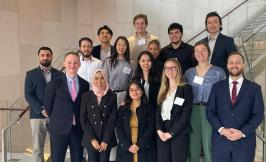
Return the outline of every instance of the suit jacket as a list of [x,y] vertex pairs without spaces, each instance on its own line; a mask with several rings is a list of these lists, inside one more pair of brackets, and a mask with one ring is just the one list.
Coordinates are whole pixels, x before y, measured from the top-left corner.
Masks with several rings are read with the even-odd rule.
[[72,127],[73,115],[74,113],[76,121],[76,125],[79,129],[80,126],[80,131],[82,132],[79,120],[80,116],[80,111],[81,95],[85,92],[89,91],[90,87],[89,83],[85,80],[78,76],[79,87],[79,91],[76,98],[74,102],[73,102],[68,88],[66,75],[63,75],[53,80],[49,83],[48,83],[45,94],[44,106],[46,111],[47,111],[49,118],[49,123],[48,130],[53,133],[64,135],[69,133]]
[[162,105],[158,105],[157,111],[156,114],[156,130],[161,130],[166,132],[170,132],[173,136],[173,137],[177,136],[181,134],[187,134],[191,132],[192,128],[190,124],[190,119],[192,110],[193,100],[192,87],[188,84],[186,84],[182,86],[178,86],[174,98],[179,97],[185,99],[183,104],[182,106],[175,104],[173,104],[171,111],[171,116],[169,121],[169,125],[165,126],[161,115],[161,111]]
[[[46,86],[47,84],[43,74],[43,72],[40,67],[38,67],[36,68],[31,70],[26,73],[24,90],[25,98],[28,103],[29,103],[30,107],[30,118],[40,119],[42,118],[46,118],[42,115],[41,111],[44,109],[43,106],[45,91]],[[52,80],[61,75],[63,75],[64,74],[56,69],[52,68],[51,71],[51,80]]]
[[117,103],[117,99],[116,94],[109,90],[108,91],[102,98],[99,105],[97,102],[97,98],[92,90],[88,92],[87,92],[82,95],[80,115],[81,126],[82,126],[84,132],[82,141],[82,145],[87,148],[92,147],[90,142],[94,139],[98,140],[99,142],[103,142],[107,143],[109,148],[111,148],[116,145],[116,138],[114,133],[116,117]]
[[[141,162],[149,162],[148,158],[149,156],[149,150],[152,149],[151,146],[151,142],[152,142],[151,138],[154,130],[154,124],[153,120],[154,116],[149,105],[144,103],[141,103],[139,107],[136,109],[136,113],[138,120],[138,134],[137,141],[136,145],[141,149],[138,152],[138,161]],[[131,109],[129,104],[127,104],[120,107],[119,107],[118,111],[116,129],[118,140],[119,141],[117,149],[117,153],[116,162],[133,162],[133,154],[127,150],[129,149],[129,148],[132,144],[130,123],[131,113]]]
[[[227,64],[227,60],[228,56],[231,52],[237,51],[237,49],[234,42],[233,38],[226,36],[221,33],[219,33],[218,37],[217,37],[215,45],[213,51],[210,63],[217,66],[222,68],[228,76]],[[202,39],[208,43],[208,37]]]
[[[101,45],[98,45],[94,47],[92,51],[93,58],[94,57],[98,59],[101,60],[100,54],[101,52]],[[114,46],[111,46],[111,56],[115,51],[115,50]],[[103,59],[102,61],[104,61]]]
[[[245,79],[243,82],[236,100],[235,106],[233,108],[232,106],[229,87],[229,83],[228,79],[218,82],[213,86],[207,105],[207,117],[209,121],[213,128],[212,137],[212,141],[214,146],[231,146],[237,148],[251,148],[255,147],[256,143],[256,136],[255,131],[263,119],[264,115],[264,106],[261,89],[259,85],[255,83]],[[218,131],[220,127],[230,128],[234,128],[239,130],[245,134],[246,138],[242,138],[236,141],[231,141],[222,136]]]

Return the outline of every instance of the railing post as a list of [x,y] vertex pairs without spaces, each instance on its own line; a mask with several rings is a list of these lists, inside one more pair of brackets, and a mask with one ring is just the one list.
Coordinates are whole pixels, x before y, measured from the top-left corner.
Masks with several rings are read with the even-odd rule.
[[7,153],[6,138],[6,133],[5,135],[6,129],[3,129],[2,132],[2,162],[7,162]]

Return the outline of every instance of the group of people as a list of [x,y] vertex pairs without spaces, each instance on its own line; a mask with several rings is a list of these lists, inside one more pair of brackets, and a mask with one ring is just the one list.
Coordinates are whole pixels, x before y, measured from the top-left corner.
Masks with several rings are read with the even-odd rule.
[[27,72],[25,82],[25,97],[31,107],[30,112],[30,123],[32,128],[33,142],[33,156],[35,162],[44,162],[44,143],[48,128],[50,140],[52,162],[64,162],[68,146],[72,162],[81,162],[83,158],[83,148],[87,151],[89,162],[106,162],[110,161],[127,162],[199,162],[202,148],[204,154],[205,162],[252,162],[255,155],[255,130],[263,120],[264,114],[264,106],[261,90],[259,85],[244,78],[244,58],[237,50],[232,38],[221,34],[222,26],[221,17],[215,12],[211,12],[206,15],[205,23],[209,36],[192,46],[182,41],[183,31],[182,25],[175,23],[169,24],[168,33],[171,43],[161,49],[158,37],[148,33],[146,30],[148,23],[147,15],[137,14],[132,21],[137,32],[129,38],[120,35],[114,42],[114,47],[110,44],[113,34],[112,30],[106,25],[100,27],[97,34],[100,41],[100,45],[93,47],[93,42],[89,37],[84,37],[79,40],[79,51],[66,53],[64,60],[65,74],[51,67],[53,52],[49,47],[41,47],[38,52],[40,66]]

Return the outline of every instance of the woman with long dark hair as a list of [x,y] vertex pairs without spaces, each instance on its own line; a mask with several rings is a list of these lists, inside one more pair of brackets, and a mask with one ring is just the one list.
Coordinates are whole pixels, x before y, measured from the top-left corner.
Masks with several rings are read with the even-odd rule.
[[109,79],[109,81],[110,89],[117,94],[117,99],[118,107],[124,99],[128,86],[133,74],[133,65],[130,59],[130,53],[129,44],[127,38],[123,36],[119,36],[114,43],[115,51],[111,56],[104,61],[103,67],[107,72]]
[[149,159],[149,150],[152,149],[150,144],[151,142],[151,138],[153,131],[154,127],[153,122],[153,117],[151,109],[148,103],[147,98],[145,94],[144,89],[140,82],[136,81],[137,80],[133,80],[129,85],[126,96],[125,101],[125,105],[119,107],[117,115],[117,120],[116,129],[118,140],[117,154],[116,158],[116,162],[151,162]]

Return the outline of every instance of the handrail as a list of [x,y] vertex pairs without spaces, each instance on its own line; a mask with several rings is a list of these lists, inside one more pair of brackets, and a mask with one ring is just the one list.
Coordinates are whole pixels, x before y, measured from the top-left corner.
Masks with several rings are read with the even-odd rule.
[[25,109],[15,108],[0,108],[0,111],[23,111]]
[[19,121],[25,113],[29,110],[30,106],[27,106],[16,118],[16,119],[11,122],[8,126],[2,129],[2,162],[6,162],[7,161],[6,146],[6,131],[11,127],[17,123],[19,122]]
[[[222,19],[230,14],[238,8],[248,1],[249,0],[246,0],[244,1],[238,5],[226,14],[220,18]],[[207,30],[205,29],[201,31],[186,42],[187,43],[191,42],[191,41],[200,35]]]

